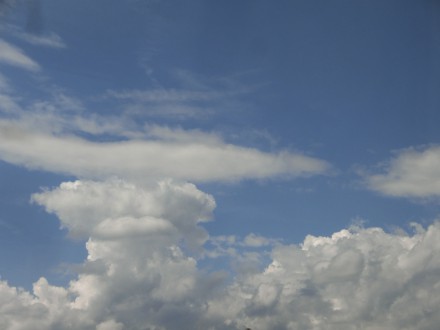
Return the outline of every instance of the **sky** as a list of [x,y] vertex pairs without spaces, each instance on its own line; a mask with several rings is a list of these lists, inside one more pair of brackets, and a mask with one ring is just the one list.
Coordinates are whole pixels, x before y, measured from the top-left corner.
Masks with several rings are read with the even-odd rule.
[[348,1],[174,0],[0,0],[0,328],[5,330],[238,329],[351,329],[436,329],[440,321],[440,110],[440,2],[433,0]]

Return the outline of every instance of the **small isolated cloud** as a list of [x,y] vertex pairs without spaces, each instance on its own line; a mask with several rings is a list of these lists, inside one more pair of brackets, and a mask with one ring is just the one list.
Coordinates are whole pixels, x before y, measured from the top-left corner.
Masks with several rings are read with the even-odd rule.
[[[201,250],[207,250],[208,234],[200,224],[210,219],[215,205],[214,199],[191,184],[179,184],[165,180],[150,186],[141,186],[120,180],[109,180],[104,182],[88,181],[65,182],[53,189],[34,194],[31,200],[58,216],[63,227],[67,228],[71,235],[86,238],[87,257],[74,279],[64,287],[51,285],[44,277],[35,282],[31,292],[13,287],[0,280],[0,327],[7,330],[24,329],[75,329],[79,330],[102,329],[217,329],[221,330],[258,329],[385,329],[389,330],[436,329],[440,321],[440,223],[434,223],[425,229],[418,225],[413,235],[388,233],[379,228],[354,228],[341,230],[328,237],[307,236],[301,245],[267,245],[271,240],[250,233],[242,242],[233,236],[212,238],[220,245],[234,246],[234,253],[227,254],[232,262],[243,267],[237,267],[238,273],[232,278],[222,271],[208,272],[197,263]],[[249,246],[271,246],[263,251],[248,252]]]
[[249,247],[256,247],[254,248],[261,247],[271,245],[277,242],[273,239],[269,239],[263,236],[254,234],[255,233],[250,233],[252,234],[249,234],[244,238],[243,245]]
[[35,61],[26,55],[22,50],[0,38],[0,63],[6,64],[19,67],[31,71],[37,71],[41,68]]
[[397,156],[390,161],[384,173],[370,175],[366,178],[368,186],[372,189],[386,195],[400,197],[412,197],[419,198],[436,197],[440,196],[440,146],[432,146],[421,150],[415,149],[407,149],[397,154]]

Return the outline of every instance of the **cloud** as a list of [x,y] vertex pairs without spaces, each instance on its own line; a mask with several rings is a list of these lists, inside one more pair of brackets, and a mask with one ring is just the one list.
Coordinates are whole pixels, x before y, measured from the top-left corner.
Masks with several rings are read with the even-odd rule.
[[[51,191],[33,195],[32,200],[37,203],[45,206],[47,211],[58,215],[63,227],[67,228],[73,236],[83,238],[93,237],[108,238],[145,236],[149,234],[154,236],[166,233],[174,235],[176,228],[182,230],[199,222],[208,220],[215,205],[214,199],[209,195],[202,193],[191,184],[176,185],[169,181],[160,182],[155,189],[148,190],[118,179],[103,182],[85,181],[67,182],[60,185],[60,187]],[[199,230],[193,228],[186,233],[190,236]],[[195,245],[196,241],[190,244]]]
[[[2,94],[0,91],[0,112],[7,113],[12,113],[16,112],[20,110],[20,108],[13,98],[10,96],[6,94]],[[0,83],[1,85],[1,80]]]
[[66,48],[66,45],[61,38],[61,37],[56,34],[53,33],[45,35],[37,35],[25,33],[19,35],[20,38],[29,43],[34,45],[55,48]]
[[254,247],[260,247],[270,245],[276,242],[274,242],[274,241],[262,236],[251,233],[252,234],[248,234],[244,239],[244,242],[243,242],[245,246]]
[[10,65],[15,66],[31,71],[36,71],[40,70],[40,66],[36,62],[26,55],[24,54],[22,50],[14,46],[2,39],[0,39],[0,63],[4,63]]
[[[53,88],[49,94],[39,99],[26,102],[8,93],[0,94],[0,104],[5,115],[0,120],[0,160],[29,168],[71,175],[88,179],[104,179],[114,177],[143,182],[171,177],[178,180],[199,182],[220,181],[236,181],[246,179],[264,179],[280,176],[289,177],[308,176],[326,173],[330,167],[328,163],[320,159],[289,151],[265,152],[257,149],[225,142],[219,134],[208,133],[200,130],[185,130],[181,128],[140,123],[128,116],[103,116],[89,111],[82,101],[68,95],[62,90]],[[170,93],[142,92],[139,97],[162,101],[170,98],[179,103],[195,99],[213,99],[225,93],[204,91],[195,92],[176,90]],[[6,86],[8,82],[0,79],[0,83]]]
[[[66,227],[73,236],[88,237],[87,245],[88,257],[84,264],[84,271],[66,288],[57,289],[56,307],[48,305],[48,314],[59,315],[52,322],[64,322],[63,318],[78,317],[73,329],[106,328],[112,327],[140,329],[149,328],[166,329],[177,328],[180,323],[195,324],[202,306],[197,297],[199,290],[208,289],[217,281],[215,276],[200,277],[195,259],[183,253],[183,246],[196,253],[207,239],[207,233],[199,224],[210,219],[215,203],[211,196],[200,191],[192,184],[175,184],[169,181],[164,181],[146,189],[117,179],[104,182],[80,181],[63,183],[58,188],[33,195],[33,201],[44,206],[46,210],[57,215],[60,219],[62,226]],[[54,287],[42,290],[38,286],[34,288],[34,295],[39,296],[37,290],[45,292]],[[60,315],[55,311],[60,305],[64,312]],[[47,282],[43,278],[38,284]]]
[[384,173],[370,175],[366,177],[367,183],[370,189],[377,191],[386,195],[401,197],[412,197],[419,198],[436,197],[440,196],[440,146],[432,146],[424,149],[407,149],[397,154],[397,156],[390,161]]
[[200,140],[201,132],[194,132],[194,140],[190,139],[192,133],[179,131],[173,134],[165,130],[168,136],[172,135],[173,139],[133,139],[114,142],[96,142],[73,136],[59,134],[55,135],[36,131],[19,121],[0,120],[0,142],[1,160],[30,168],[68,174],[88,178],[104,178],[114,176],[131,179],[135,181],[169,177],[182,180],[205,181],[230,181],[251,178],[267,178],[280,175],[303,176],[324,173],[328,168],[328,164],[321,160],[303,155],[289,152],[268,153],[254,149],[225,143],[208,135],[207,143]]
[[6,31],[8,32],[13,36],[18,38],[28,43],[37,46],[39,46],[62,49],[60,48],[66,48],[66,45],[60,36],[53,32],[41,34],[40,32],[36,33],[30,31],[24,32],[20,27],[10,24],[6,25]]
[[132,115],[140,115],[152,117],[180,120],[189,119],[205,119],[212,116],[219,107],[225,110],[230,107],[225,100],[230,100],[238,93],[234,93],[227,91],[207,90],[163,89],[154,89],[143,91],[125,91],[121,92],[115,91],[110,91],[106,93],[105,98],[117,100],[126,113]]
[[437,242],[440,234],[440,226],[437,222],[424,231],[411,236],[402,236],[385,233],[381,228],[369,228],[356,231],[343,230],[329,237],[320,237],[308,236],[301,246],[277,245],[272,252],[272,261],[264,271],[247,274],[230,285],[224,295],[209,302],[208,315],[213,318],[222,319],[238,330],[246,327],[260,329],[434,329],[438,321],[440,280],[440,258],[435,257],[440,246]]
[[239,102],[239,97],[254,91],[256,87],[244,86],[233,79],[229,78],[213,79],[207,79],[187,72],[174,70],[170,73],[175,86],[174,88],[163,87],[159,83],[155,83],[155,87],[145,90],[134,89],[130,90],[109,90],[97,100],[110,100],[114,103],[117,102],[126,114],[134,115],[138,115],[171,120],[202,119],[206,119],[220,113],[224,114],[227,111],[232,110],[237,111],[245,106]]
[[[207,272],[198,262],[201,249],[217,249],[206,245],[210,236],[200,224],[211,218],[215,203],[214,199],[191,184],[165,181],[149,186],[141,186],[120,180],[109,180],[104,182],[88,181],[65,182],[58,187],[32,195],[32,200],[58,216],[62,225],[73,235],[86,238],[87,258],[78,270],[78,275],[65,287],[53,286],[44,277],[34,283],[32,293],[12,287],[4,281],[0,281],[0,327],[7,330],[24,329],[189,329],[321,329],[336,330],[358,328],[367,329],[435,329],[440,321],[440,223],[434,223],[425,229],[415,225],[415,234],[388,233],[379,228],[357,228],[344,229],[328,237],[307,236],[301,245],[268,244],[269,239],[251,234],[242,241],[234,237],[217,237],[212,240],[233,247],[235,252],[229,255],[231,262],[242,263],[247,261],[253,267],[242,267],[232,278],[224,271]],[[248,252],[256,243],[266,245],[269,250]]]
[[111,90],[106,93],[106,96],[112,98],[125,100],[129,100],[141,102],[175,102],[198,101],[208,101],[220,98],[224,96],[224,94],[217,91],[202,91],[188,90],[166,89],[157,89],[155,90],[140,90],[118,91],[113,91]]

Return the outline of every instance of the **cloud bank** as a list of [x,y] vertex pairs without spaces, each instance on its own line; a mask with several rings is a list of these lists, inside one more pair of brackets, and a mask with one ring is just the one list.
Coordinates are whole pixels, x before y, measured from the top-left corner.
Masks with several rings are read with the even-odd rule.
[[[53,189],[34,194],[31,200],[58,216],[62,225],[74,236],[87,238],[87,260],[78,268],[78,276],[65,287],[52,286],[44,277],[34,283],[32,293],[12,287],[4,281],[0,282],[0,327],[7,330],[48,329],[242,329],[248,327],[254,329],[434,329],[440,323],[440,223],[434,223],[426,229],[416,226],[413,235],[388,233],[379,228],[351,228],[342,230],[329,237],[307,236],[301,245],[285,245],[251,234],[243,239],[219,239],[237,251],[231,255],[231,262],[243,262],[253,253],[257,267],[245,267],[233,274],[220,270],[208,272],[200,266],[199,260],[208,254],[206,243],[212,240],[201,224],[210,219],[215,205],[214,199],[191,184],[178,184],[166,180],[146,189],[118,179],[103,182],[89,181],[66,182]],[[268,246],[265,252],[254,248]],[[266,252],[270,255],[270,261],[264,261]]]
[[[171,177],[176,179],[200,182],[209,181],[231,181],[252,178],[267,178],[280,175],[303,176],[324,173],[328,168],[328,164],[321,160],[303,155],[288,152],[270,153],[260,151],[256,149],[227,144],[219,139],[213,139],[212,135],[196,133],[183,133],[162,135],[155,139],[134,139],[111,142],[97,142],[74,136],[49,134],[31,130],[19,123],[4,119],[0,124],[0,156],[2,160],[29,168],[69,174],[85,178],[106,178],[115,176],[135,181]],[[204,141],[200,138],[204,136],[208,138]]]

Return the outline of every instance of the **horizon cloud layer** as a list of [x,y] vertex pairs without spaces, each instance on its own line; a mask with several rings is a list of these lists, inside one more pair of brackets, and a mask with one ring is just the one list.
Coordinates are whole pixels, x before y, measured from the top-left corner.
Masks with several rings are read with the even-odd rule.
[[[249,235],[242,240],[222,239],[224,245],[236,252],[230,255],[231,263],[238,262],[243,266],[235,275],[225,270],[207,271],[199,265],[199,260],[216,254],[217,245],[210,252],[205,243],[215,239],[200,224],[210,219],[215,205],[215,200],[192,185],[162,181],[154,187],[145,188],[120,180],[63,182],[59,187],[34,194],[32,200],[60,219],[61,223],[73,236],[87,238],[87,258],[78,270],[78,275],[65,287],[52,286],[45,278],[40,278],[29,292],[9,286],[5,281],[0,281],[0,327],[10,330],[76,329],[80,330],[103,329],[245,329],[350,329],[434,329],[439,322],[440,290],[440,225],[437,221],[426,229],[414,224],[415,234],[387,233],[379,228],[354,227],[337,232],[328,237],[307,236],[301,245],[285,245],[278,241],[265,240],[266,250],[257,250],[264,237]],[[271,260],[264,261],[267,253]]]

